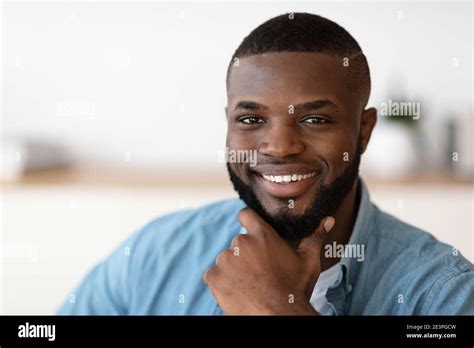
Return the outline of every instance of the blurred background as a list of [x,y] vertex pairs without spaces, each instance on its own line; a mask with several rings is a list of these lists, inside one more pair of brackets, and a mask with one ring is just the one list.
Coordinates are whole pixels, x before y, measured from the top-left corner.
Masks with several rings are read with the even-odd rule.
[[[310,12],[324,16],[342,25],[356,38],[367,56],[372,76],[372,93],[369,105],[379,109],[379,120],[367,152],[362,158],[362,174],[368,185],[373,201],[382,209],[433,234],[439,239],[456,247],[470,260],[474,260],[473,230],[474,214],[472,137],[473,133],[472,82],[473,11],[471,2],[391,2],[219,2],[67,2],[7,1],[1,7],[1,44],[0,253],[0,314],[51,314],[92,266],[114,249],[119,242],[157,216],[172,211],[194,207],[220,199],[236,197],[228,180],[225,165],[218,160],[225,146],[225,73],[231,55],[246,35],[265,20],[286,12]],[[397,106],[406,106],[401,113]]]

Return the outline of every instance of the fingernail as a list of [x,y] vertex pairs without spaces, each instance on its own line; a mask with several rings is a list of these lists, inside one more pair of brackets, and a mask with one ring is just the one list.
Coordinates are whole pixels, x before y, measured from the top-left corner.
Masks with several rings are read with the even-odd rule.
[[335,219],[332,217],[328,218],[324,223],[324,228],[326,232],[329,232],[333,227],[335,223]]

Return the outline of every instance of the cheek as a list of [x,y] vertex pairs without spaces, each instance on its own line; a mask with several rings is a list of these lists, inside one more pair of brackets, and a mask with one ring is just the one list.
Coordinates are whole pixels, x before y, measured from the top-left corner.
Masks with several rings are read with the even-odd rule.
[[249,133],[233,131],[229,131],[227,135],[226,146],[232,149],[238,150],[255,149],[257,148],[256,138]]
[[[254,150],[256,149],[254,145],[253,139],[249,136],[235,131],[231,132],[229,131],[227,135],[226,142],[226,146],[228,150],[228,156],[227,160],[230,166],[238,177],[242,180],[247,184],[249,184],[252,177],[249,168],[249,162],[247,161],[242,162],[242,158],[239,157],[239,155],[232,157],[237,151],[247,150],[251,150],[253,154],[257,153]],[[257,160],[255,155],[249,158],[252,162]],[[234,162],[233,157],[235,160]]]
[[326,174],[325,183],[327,184],[331,182],[335,177],[342,173],[353,157],[356,149],[356,142],[352,139],[353,135],[342,133],[340,134],[336,134],[323,140],[316,142],[312,142],[308,149],[314,158],[318,158],[323,161],[322,166],[324,166],[325,176]]

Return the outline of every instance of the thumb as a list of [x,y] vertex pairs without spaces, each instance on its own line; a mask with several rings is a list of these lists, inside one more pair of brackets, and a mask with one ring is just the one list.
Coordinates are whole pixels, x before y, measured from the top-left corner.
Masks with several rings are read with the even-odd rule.
[[315,259],[319,260],[322,247],[325,239],[330,230],[334,227],[335,221],[334,217],[329,216],[325,218],[321,221],[319,225],[311,235],[303,239],[300,243],[297,251],[302,257],[306,259],[313,265]]

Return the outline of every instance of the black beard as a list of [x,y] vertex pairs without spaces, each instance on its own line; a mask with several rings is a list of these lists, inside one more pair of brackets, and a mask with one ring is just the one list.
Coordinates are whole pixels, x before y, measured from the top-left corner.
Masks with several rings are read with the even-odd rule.
[[[296,215],[289,212],[286,209],[274,214],[269,214],[259,201],[252,187],[243,182],[232,169],[229,163],[227,163],[227,169],[232,183],[241,200],[245,202],[248,207],[256,211],[266,222],[270,224],[281,237],[288,241],[300,241],[304,238],[309,236],[319,225],[323,218],[330,216],[334,216],[344,200],[350,192],[354,183],[358,178],[361,155],[361,146],[359,140],[353,159],[345,169],[342,174],[335,178],[331,184],[323,185],[323,175],[316,184],[317,188],[316,195],[307,209],[301,215]],[[286,205],[289,199],[285,199]]]

